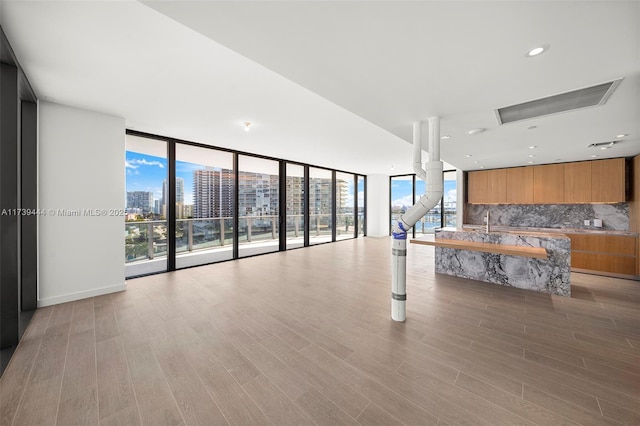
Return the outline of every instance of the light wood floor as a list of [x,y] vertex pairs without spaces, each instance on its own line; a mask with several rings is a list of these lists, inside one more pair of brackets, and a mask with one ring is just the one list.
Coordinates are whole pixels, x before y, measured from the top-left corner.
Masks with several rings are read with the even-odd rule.
[[198,424],[209,425],[356,425],[481,425],[640,424],[640,282],[573,273],[573,298],[562,298],[434,274],[432,246],[409,246],[407,323],[390,321],[390,239],[352,240],[131,280],[124,292],[38,310],[1,381],[1,425],[75,424],[132,425]]

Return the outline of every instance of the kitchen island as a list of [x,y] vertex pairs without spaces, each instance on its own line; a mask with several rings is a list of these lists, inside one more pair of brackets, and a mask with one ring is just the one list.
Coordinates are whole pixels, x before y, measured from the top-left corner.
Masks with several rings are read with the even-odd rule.
[[481,230],[458,230],[451,228],[436,230],[434,241],[411,240],[412,243],[435,245],[435,272],[439,273],[535,291],[564,296],[571,296],[570,275],[571,241],[566,235],[537,232],[485,232]]

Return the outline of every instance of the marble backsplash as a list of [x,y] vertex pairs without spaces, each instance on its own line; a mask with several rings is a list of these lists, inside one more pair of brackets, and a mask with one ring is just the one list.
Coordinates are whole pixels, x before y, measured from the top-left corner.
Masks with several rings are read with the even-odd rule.
[[[629,231],[629,203],[619,203],[617,204],[554,204],[492,205],[466,204],[465,209],[465,224],[483,225],[486,212],[490,211],[490,225],[521,227],[554,228],[595,229],[622,231]],[[593,219],[602,219],[602,228],[593,227]],[[590,226],[584,225],[584,220],[590,220]]]

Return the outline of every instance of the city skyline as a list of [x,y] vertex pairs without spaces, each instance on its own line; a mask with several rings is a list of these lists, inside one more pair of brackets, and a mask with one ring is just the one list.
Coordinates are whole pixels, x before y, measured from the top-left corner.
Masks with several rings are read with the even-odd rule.
[[[391,207],[407,207],[413,205],[412,198],[412,180],[410,177],[407,179],[392,179],[391,188]],[[455,180],[444,180],[444,185],[443,196],[445,203],[456,202],[457,192],[457,185]],[[424,183],[421,179],[416,179],[416,201],[424,191]]]
[[[126,192],[141,191],[152,192],[155,199],[162,200],[163,192],[163,182],[167,179],[168,163],[166,158],[153,156],[132,151],[126,151],[126,159],[125,163],[126,173]],[[193,172],[196,170],[203,170],[205,166],[198,164],[181,161],[176,161],[176,177],[184,180],[184,204],[188,205],[193,203]]]
[[[139,191],[152,192],[155,200],[161,200],[163,182],[167,177],[168,163],[166,158],[153,156],[132,151],[126,151],[126,192]],[[176,176],[184,180],[184,205],[194,204],[193,184],[194,180],[194,170],[204,170],[207,166],[181,161],[176,161]],[[392,179],[391,186],[391,206],[412,206],[412,179]],[[445,202],[456,202],[456,180],[445,180],[443,196]],[[425,183],[418,179],[416,182],[417,194],[421,194]],[[358,184],[357,194],[360,203],[364,198],[362,188]],[[353,194],[347,194],[346,205],[353,206]],[[350,184],[350,189],[354,188]]]

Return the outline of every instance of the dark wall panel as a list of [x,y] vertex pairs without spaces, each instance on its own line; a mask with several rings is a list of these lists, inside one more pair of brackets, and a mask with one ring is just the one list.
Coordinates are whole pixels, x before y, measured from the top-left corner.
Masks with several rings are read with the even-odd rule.
[[0,67],[0,212],[4,212],[0,217],[0,305],[1,312],[0,337],[0,349],[15,346],[18,342],[18,321],[19,317],[18,300],[19,296],[18,269],[18,217],[15,211],[18,207],[18,184],[17,180],[18,164],[18,68],[1,62]]
[[[21,193],[21,208],[34,212],[37,208],[37,103],[22,101],[21,106],[21,140],[20,147],[21,177],[20,181]],[[20,267],[21,271],[21,307],[22,311],[37,309],[37,268],[38,264],[37,253],[37,215],[27,215],[20,216],[20,239],[21,261]]]

